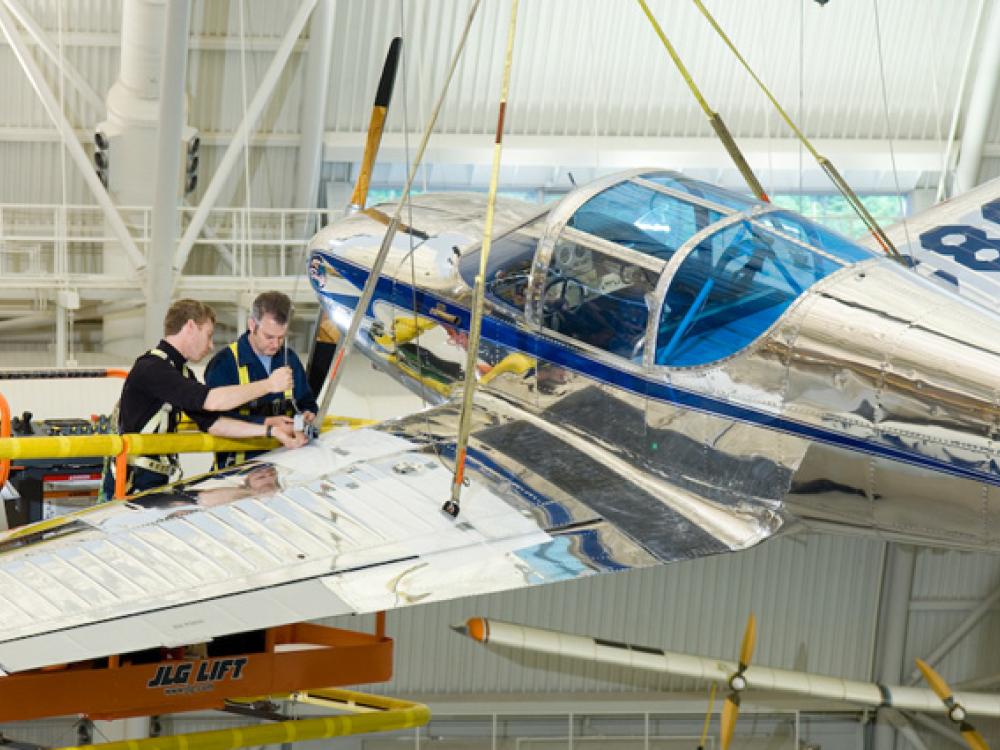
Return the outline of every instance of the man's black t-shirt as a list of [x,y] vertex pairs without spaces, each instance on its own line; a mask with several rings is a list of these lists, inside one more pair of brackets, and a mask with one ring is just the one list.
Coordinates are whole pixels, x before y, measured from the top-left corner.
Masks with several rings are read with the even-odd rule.
[[137,358],[124,383],[119,409],[119,427],[121,433],[138,433],[161,408],[165,402],[171,404],[168,432],[175,432],[182,410],[191,417],[202,431],[207,432],[220,415],[215,412],[204,411],[203,407],[210,388],[198,381],[193,372],[189,377],[184,374],[185,358],[170,344],[163,339],[155,347],[167,355],[166,359],[149,352]]

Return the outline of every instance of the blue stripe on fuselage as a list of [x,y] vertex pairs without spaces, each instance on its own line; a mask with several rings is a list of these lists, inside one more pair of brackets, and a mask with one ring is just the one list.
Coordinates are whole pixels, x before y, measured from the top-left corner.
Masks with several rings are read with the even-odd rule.
[[[585,355],[580,351],[547,337],[540,331],[530,333],[491,316],[483,316],[482,338],[489,342],[571,370],[602,383],[621,388],[635,394],[685,408],[788,433],[800,437],[941,472],[958,477],[1000,486],[1000,476],[979,470],[952,465],[925,455],[843,434],[683,389],[622,370]],[[375,297],[366,314],[373,317],[375,300],[388,302],[400,308],[410,310],[416,301],[418,313],[440,320],[440,315],[430,315],[431,308],[456,316],[458,322],[445,324],[468,331],[470,315],[468,310],[418,288],[414,294],[413,287],[403,282],[380,277],[377,283]],[[351,283],[361,288],[367,279],[368,271],[345,260],[323,253],[324,257]]]

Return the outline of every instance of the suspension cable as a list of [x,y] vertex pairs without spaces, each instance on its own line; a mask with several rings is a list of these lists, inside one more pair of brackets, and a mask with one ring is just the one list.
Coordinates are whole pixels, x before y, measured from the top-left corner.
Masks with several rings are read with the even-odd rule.
[[904,262],[900,254],[859,198],[846,182],[829,159],[819,153],[796,125],[771,92],[754,71],[700,0],[691,0],[693,2],[740,63],[770,101],[785,122],[827,175],[830,180],[857,214],[887,255],[900,262]]
[[321,424],[328,410],[337,386],[343,374],[343,362],[354,346],[360,327],[373,298],[378,281],[400,222],[401,213],[409,198],[411,188],[442,106],[451,81],[467,41],[471,25],[481,0],[473,0],[459,44],[453,56],[442,88],[420,142],[404,188],[382,240],[381,244],[352,317],[348,330],[340,344],[331,367],[317,418]]
[[876,48],[878,57],[882,99],[883,111],[888,141],[890,158],[900,214],[900,219],[903,226],[906,246],[910,246],[911,242],[909,232],[909,228],[905,213],[905,206],[900,185],[899,176],[895,154],[888,100],[888,91],[886,82],[882,35],[878,9],[878,0],[872,0],[872,8],[876,38]]
[[650,10],[645,0],[636,0],[641,7],[694,97],[702,109],[725,149],[753,193],[762,201],[770,202],[769,198],[736,143],[720,115],[711,108],[698,88],[683,62]]
[[472,306],[470,312],[470,328],[467,345],[462,405],[456,449],[455,469],[450,497],[444,504],[442,510],[454,517],[458,515],[471,422],[481,330],[486,270],[491,247],[494,213],[502,149],[502,141],[511,70],[518,4],[518,0],[512,0],[511,12],[508,31],[491,173],[487,201],[479,269],[475,281]]

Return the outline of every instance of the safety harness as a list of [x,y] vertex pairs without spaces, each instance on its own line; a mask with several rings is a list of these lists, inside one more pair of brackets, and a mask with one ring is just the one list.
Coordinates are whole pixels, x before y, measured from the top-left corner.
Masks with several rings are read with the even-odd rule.
[[[169,483],[180,479],[182,473],[177,454],[154,456],[128,456],[128,462],[130,466],[141,468],[166,476]],[[143,434],[168,433],[170,429],[170,417],[173,410],[172,404],[164,402],[160,408],[138,431]],[[112,411],[111,423],[121,428],[120,421],[120,398]],[[159,348],[153,348],[146,354],[151,354],[172,363],[168,355]],[[192,377],[192,373],[185,363],[181,368],[184,377]],[[114,463],[109,461],[109,469],[114,475]]]
[[[238,352],[238,340],[232,342],[228,347],[232,354],[234,359],[238,374],[238,381],[240,385],[244,385],[250,382],[248,367],[247,365],[241,365]],[[237,452],[235,455],[235,464],[240,464],[244,462],[246,458],[245,452]],[[251,411],[247,403],[239,409],[239,414],[247,417],[251,415]],[[215,468],[222,468],[217,465]],[[218,464],[218,459],[216,459],[216,464]]]

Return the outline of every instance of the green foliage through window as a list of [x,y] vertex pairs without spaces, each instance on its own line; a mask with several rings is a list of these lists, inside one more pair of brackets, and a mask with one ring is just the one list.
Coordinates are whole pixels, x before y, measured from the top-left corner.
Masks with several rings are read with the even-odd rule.
[[[836,194],[778,194],[771,197],[773,202],[779,206],[796,212],[822,225],[853,239],[863,238],[867,233],[867,228],[843,196]],[[883,229],[899,222],[908,211],[906,201],[895,194],[869,194],[860,196],[862,203]]]

